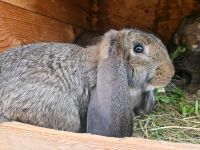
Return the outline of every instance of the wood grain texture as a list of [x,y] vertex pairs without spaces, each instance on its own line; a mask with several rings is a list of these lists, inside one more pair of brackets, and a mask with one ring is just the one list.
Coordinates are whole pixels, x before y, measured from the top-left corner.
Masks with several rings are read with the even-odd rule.
[[91,7],[94,0],[73,0],[73,2],[85,11],[90,14],[91,14]]
[[166,43],[169,41],[176,29],[183,17],[190,14],[193,11],[200,11],[200,4],[199,0],[108,0],[102,0],[98,2],[101,4],[99,6],[99,20],[98,24],[100,31],[104,32],[111,28],[120,29],[126,27],[131,27],[140,29],[146,31],[155,33],[157,35]]
[[112,138],[94,135],[86,134],[81,134],[68,132],[60,131],[44,128],[34,126],[20,123],[16,122],[5,122],[0,124],[0,150],[32,150],[30,149],[37,150],[100,150],[104,149],[109,150],[117,149],[130,150],[200,150],[200,145],[188,144],[183,144],[160,141],[147,140],[140,138]]
[[8,4],[0,1],[0,51],[2,51],[8,48],[26,44],[30,43],[41,42],[73,42],[75,38],[82,30],[73,26],[56,20],[42,15],[25,10]]
[[[83,9],[80,8],[75,2],[76,1],[68,0],[0,0],[2,1],[25,9],[28,10],[41,14],[45,16],[51,17],[59,20],[65,23],[71,24],[71,25],[85,29],[90,29],[90,23],[91,17],[89,13],[89,11],[88,12]],[[83,0],[82,0],[78,3],[82,6],[86,6],[89,10],[89,6],[90,3]]]

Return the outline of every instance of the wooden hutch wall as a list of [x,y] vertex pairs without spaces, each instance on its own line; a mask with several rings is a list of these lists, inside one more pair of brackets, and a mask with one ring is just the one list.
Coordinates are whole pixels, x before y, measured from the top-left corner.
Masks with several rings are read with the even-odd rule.
[[23,45],[29,43],[53,41],[62,42],[73,42],[78,35],[87,30],[95,30],[100,32],[104,32],[112,28],[119,29],[126,27],[131,27],[140,29],[146,31],[152,32],[159,36],[166,44],[173,34],[181,20],[185,16],[191,13],[191,12],[200,10],[200,0],[0,0],[0,52],[10,47],[14,47],[18,45]]
[[200,10],[200,0],[100,0],[99,11],[99,21],[98,23],[100,31],[104,32],[111,28],[120,29],[126,27],[134,27],[146,31],[155,33],[157,35],[166,43],[169,41],[183,17],[189,15],[191,12]]
[[84,30],[89,30],[91,27],[91,19],[90,0],[0,0],[0,51],[10,47],[14,47],[18,45],[23,45],[28,43],[41,42],[51,41],[64,42],[73,42],[75,37]]

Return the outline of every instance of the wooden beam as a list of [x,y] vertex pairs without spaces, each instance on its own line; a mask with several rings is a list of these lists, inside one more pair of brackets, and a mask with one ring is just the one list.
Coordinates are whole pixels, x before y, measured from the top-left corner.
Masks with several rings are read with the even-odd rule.
[[41,42],[50,42],[48,41],[57,42],[73,42],[76,36],[82,32],[82,29],[73,26],[59,21],[39,14],[25,10],[21,8],[5,3],[0,1],[0,51],[2,51],[8,48],[26,44],[30,43]]
[[188,144],[173,143],[169,142],[159,141],[148,140],[140,138],[113,138],[94,135],[88,134],[81,134],[68,132],[64,131],[60,131],[24,124],[16,122],[4,122],[0,124],[0,150],[25,150],[29,149],[46,150],[64,150],[62,149],[71,150],[100,150],[104,149],[109,150],[117,149],[132,150],[200,150],[200,145]]
[[[0,0],[2,1],[27,10],[41,14],[45,16],[51,17],[61,21],[65,23],[71,24],[71,25],[85,29],[90,29],[90,21],[91,17],[89,13],[83,9],[80,8],[74,1],[70,0]],[[89,7],[89,2],[87,3],[82,3],[85,1],[80,1],[83,2],[79,4],[84,5],[86,5],[86,7]]]

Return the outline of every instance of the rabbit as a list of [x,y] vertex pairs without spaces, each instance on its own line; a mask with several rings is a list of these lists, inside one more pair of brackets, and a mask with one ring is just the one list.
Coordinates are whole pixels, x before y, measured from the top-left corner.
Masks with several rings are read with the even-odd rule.
[[85,32],[79,36],[75,39],[74,43],[82,47],[85,47],[95,45],[100,42],[103,35],[101,33],[93,31],[89,31]]
[[[154,101],[154,91],[144,91],[141,95],[137,97],[137,101],[141,103],[140,104],[137,108],[134,109],[134,115],[146,115],[152,112],[153,111]],[[75,42],[74,43],[80,46],[85,47],[86,47],[98,44],[101,40],[103,36],[101,33],[93,31],[88,31],[86,32],[85,32],[76,38]],[[133,99],[135,98],[133,95]]]
[[185,52],[174,60],[174,64],[176,69],[177,74],[183,78],[182,80],[184,81],[182,85],[191,94],[195,93],[199,88],[200,90],[200,58],[200,15],[198,14],[191,14],[191,15],[184,18],[177,29],[177,30],[174,35],[174,43],[178,46],[180,45],[186,48],[186,52]]
[[[17,121],[43,127],[74,132],[86,132],[94,134],[117,137],[131,136],[133,131],[133,120],[132,113],[141,103],[137,101],[137,97],[141,95],[143,91],[152,91],[157,88],[166,86],[170,81],[174,73],[174,68],[165,47],[159,39],[153,35],[136,29],[123,29],[121,30],[110,30],[103,35],[101,42],[96,45],[84,48],[74,44],[60,43],[46,43],[32,44],[8,50],[0,55],[0,117],[5,121]],[[100,123],[99,126],[96,122]]]

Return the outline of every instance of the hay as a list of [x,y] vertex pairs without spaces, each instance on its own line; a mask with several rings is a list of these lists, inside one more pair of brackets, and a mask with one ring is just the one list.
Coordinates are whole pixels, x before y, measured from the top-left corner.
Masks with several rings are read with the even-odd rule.
[[[148,139],[163,140],[168,141],[189,143],[200,144],[200,120],[199,109],[195,110],[196,105],[197,103],[199,107],[198,101],[200,100],[200,95],[199,97],[195,95],[195,96],[190,97],[182,95],[176,96],[177,100],[172,100],[173,96],[177,93],[171,95],[164,95],[169,99],[173,101],[165,102],[157,101],[154,110],[154,112],[148,116],[140,116],[135,118],[134,121],[134,136],[139,137],[143,137]],[[190,107],[186,107],[186,106],[190,106],[191,107],[190,111],[186,111]],[[183,103],[183,99],[184,101],[184,106]],[[187,108],[185,111],[185,107]]]

